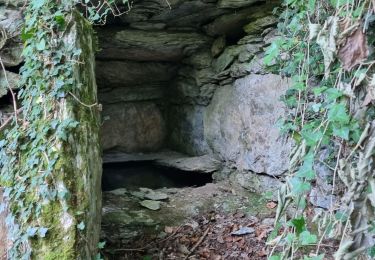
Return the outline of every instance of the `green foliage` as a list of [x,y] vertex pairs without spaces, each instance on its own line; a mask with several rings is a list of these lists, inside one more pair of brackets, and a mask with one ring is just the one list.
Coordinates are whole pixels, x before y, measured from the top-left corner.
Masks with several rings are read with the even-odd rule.
[[[284,0],[282,9],[274,10],[281,17],[277,28],[281,36],[279,40],[274,41],[266,51],[264,62],[274,72],[290,78],[291,84],[282,100],[290,110],[280,127],[283,133],[287,133],[296,143],[296,148],[291,156],[290,170],[287,179],[286,189],[282,189],[279,196],[277,226],[284,225],[285,232],[280,237],[279,244],[285,246],[285,251],[281,254],[273,256],[269,259],[284,259],[291,251],[293,256],[300,248],[313,245],[335,230],[339,230],[343,222],[351,221],[349,215],[342,212],[334,212],[333,207],[327,217],[318,225],[322,229],[319,237],[308,230],[307,217],[307,202],[312,188],[316,181],[315,164],[320,160],[319,153],[324,148],[332,153],[322,162],[335,171],[335,176],[345,162],[339,163],[342,158],[353,156],[353,160],[358,160],[356,145],[360,140],[367,123],[375,119],[375,114],[372,106],[367,107],[359,113],[358,103],[363,102],[364,96],[362,88],[373,89],[374,83],[370,86],[369,82],[375,75],[372,68],[374,55],[368,57],[368,60],[360,65],[356,63],[351,69],[344,69],[343,64],[338,57],[338,50],[345,42],[345,38],[354,32],[355,24],[361,24],[365,27],[374,21],[373,6],[372,1],[336,0],[310,0],[306,1],[290,0]],[[297,211],[296,216],[301,216],[285,222],[285,207],[290,203]],[[345,20],[347,29],[352,25],[350,33],[343,31],[343,24],[338,25],[335,21],[341,21]],[[326,181],[335,188],[341,180],[337,177]],[[366,31],[370,44],[374,42],[373,31]],[[324,255],[319,255],[315,257],[304,257],[304,259],[323,259]],[[333,194],[340,196],[342,191],[333,190]],[[350,162],[355,168],[358,162]]]

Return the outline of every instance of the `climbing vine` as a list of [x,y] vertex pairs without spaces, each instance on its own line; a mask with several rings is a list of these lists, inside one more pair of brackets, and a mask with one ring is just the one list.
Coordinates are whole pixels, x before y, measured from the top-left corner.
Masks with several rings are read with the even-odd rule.
[[[68,201],[74,198],[73,190],[68,187],[61,185],[63,167],[67,167],[64,158],[59,157],[59,149],[68,143],[68,140],[80,123],[72,119],[65,119],[59,114],[65,99],[69,97],[77,99],[73,94],[78,85],[74,78],[74,65],[85,63],[80,58],[83,50],[76,47],[66,39],[66,34],[71,26],[75,16],[79,15],[75,10],[80,8],[92,23],[104,23],[108,14],[121,15],[124,11],[119,10],[114,1],[104,1],[99,5],[95,5],[90,1],[58,0],[32,0],[26,2],[24,13],[25,23],[21,36],[24,43],[23,55],[25,63],[21,69],[21,84],[22,88],[18,94],[19,106],[15,111],[11,124],[7,125],[1,135],[0,146],[0,180],[1,186],[5,187],[4,193],[7,203],[0,206],[3,211],[8,207],[10,212],[6,220],[9,231],[9,238],[11,242],[11,247],[8,253],[8,259],[28,259],[33,255],[32,245],[37,243],[53,231],[55,224],[61,221],[51,214],[48,219],[42,219],[42,213],[53,212],[57,205],[62,205],[66,212],[70,211]],[[66,256],[56,254],[50,259],[69,259],[69,251]],[[86,227],[83,220],[77,223],[77,230],[82,230]],[[57,245],[62,251],[65,245]],[[93,108],[96,104],[90,104],[89,109]],[[73,212],[78,216],[83,213]]]
[[[267,243],[272,247],[271,259],[325,259],[325,255],[321,252],[325,242],[337,239],[335,245],[335,259],[354,259],[361,255],[375,256],[372,238],[374,234],[375,184],[374,175],[375,119],[374,106],[375,94],[374,54],[370,47],[374,45],[375,2],[368,0],[312,0],[306,1],[284,0],[278,30],[282,36],[268,48],[264,61],[274,71],[290,78],[291,85],[283,99],[290,111],[280,128],[294,140],[295,146],[290,158],[290,168],[285,185],[280,189],[275,230]],[[327,211],[316,210],[312,212],[311,202],[320,197],[328,201]],[[326,167],[323,175],[318,165]]]

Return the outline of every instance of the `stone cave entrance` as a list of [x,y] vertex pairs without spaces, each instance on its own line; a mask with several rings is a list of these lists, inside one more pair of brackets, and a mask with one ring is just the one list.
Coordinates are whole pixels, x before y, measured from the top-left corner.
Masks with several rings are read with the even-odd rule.
[[[262,192],[266,189],[277,187],[278,182],[265,174],[277,176],[284,172],[287,158],[278,160],[286,155],[288,146],[281,141],[272,126],[282,113],[282,108],[277,101],[286,84],[278,77],[267,73],[262,64],[265,49],[276,37],[274,27],[278,20],[271,14],[278,1],[246,1],[232,0],[206,1],[200,0],[184,1],[180,0],[170,1],[170,9],[166,0],[140,0],[134,2],[131,12],[123,16],[109,19],[106,26],[96,28],[100,49],[96,57],[96,72],[99,102],[103,105],[102,117],[103,177],[102,181],[103,199],[102,237],[108,244],[107,254],[114,259],[139,259],[142,253],[123,250],[134,247],[163,233],[166,226],[177,225],[200,214],[217,211],[232,212],[239,209],[263,212],[258,207],[262,200],[257,194],[251,196],[238,190],[233,185],[245,186],[252,192]],[[263,173],[254,180],[250,172]]]

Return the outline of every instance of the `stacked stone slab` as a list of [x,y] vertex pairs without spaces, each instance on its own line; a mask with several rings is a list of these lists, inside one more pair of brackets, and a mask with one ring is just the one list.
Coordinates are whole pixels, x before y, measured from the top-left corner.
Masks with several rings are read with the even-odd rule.
[[198,0],[188,1],[169,1],[170,5],[164,0],[155,1],[141,0],[135,1],[129,14],[113,20],[105,27],[97,28],[101,50],[97,56],[98,63],[97,70],[100,99],[104,106],[103,145],[105,150],[117,149],[127,153],[152,152],[169,149],[189,154],[193,156],[211,154],[220,159],[231,168],[278,176],[287,170],[287,160],[290,149],[290,143],[281,137],[275,125],[284,112],[284,108],[279,99],[287,87],[287,81],[275,75],[267,74],[262,63],[265,48],[276,38],[274,28],[278,19],[271,14],[278,2],[233,0],[213,1]]

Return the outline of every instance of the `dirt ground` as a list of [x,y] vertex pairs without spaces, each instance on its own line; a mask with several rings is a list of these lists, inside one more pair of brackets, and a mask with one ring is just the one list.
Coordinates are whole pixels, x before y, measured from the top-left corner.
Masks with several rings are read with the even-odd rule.
[[[107,241],[102,253],[106,260],[154,260],[158,259],[165,260],[173,259],[238,260],[242,259],[261,260],[266,259],[271,249],[266,246],[267,239],[273,229],[275,213],[277,203],[262,196],[240,191],[225,183],[215,184],[211,183],[199,188],[165,189],[161,190],[170,197],[161,203],[161,209],[154,211],[142,210],[131,196],[125,195],[104,194],[104,208],[113,215],[119,214],[119,211],[111,211],[111,209],[122,210],[129,213],[134,212],[142,216],[142,221],[128,221],[124,223],[119,219],[111,217],[109,220],[104,213],[104,231],[103,240]],[[326,255],[325,259],[332,259],[333,247],[322,248]],[[124,234],[134,234],[134,236],[124,239]]]

